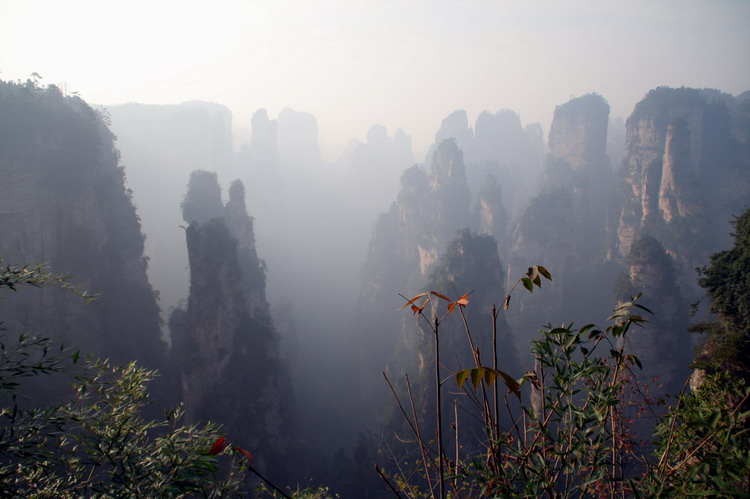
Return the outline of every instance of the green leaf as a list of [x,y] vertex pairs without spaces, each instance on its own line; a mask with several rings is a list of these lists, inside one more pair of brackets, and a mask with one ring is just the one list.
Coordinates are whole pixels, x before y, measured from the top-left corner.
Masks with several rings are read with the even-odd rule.
[[643,369],[642,364],[638,357],[634,354],[631,354],[630,357],[635,364],[642,370]]
[[476,368],[471,370],[470,376],[474,387],[476,389],[478,388],[480,383],[484,376],[484,373],[482,368]]
[[456,373],[456,381],[459,388],[461,388],[465,382],[469,375],[470,371],[468,368],[467,370],[463,370]]
[[470,378],[475,390],[479,388],[483,379],[489,388],[495,383],[498,376],[508,388],[511,391],[520,399],[520,384],[508,374],[502,371],[484,367],[477,367],[475,368],[463,370],[456,373],[456,380],[459,387],[463,387],[466,380]]
[[527,277],[524,277],[520,279],[525,288],[530,292],[533,292],[533,283],[531,279]]
[[579,329],[579,334],[583,334],[587,332],[589,330],[597,326],[594,325],[596,324],[587,324]]
[[564,349],[567,350],[571,349],[572,346],[576,343],[577,343],[578,337],[577,335],[571,335],[566,341],[564,345]]
[[536,267],[537,271],[545,278],[548,280],[552,281],[552,277],[551,275],[545,267],[539,265],[537,266]]
[[717,411],[715,412],[714,412],[710,420],[709,421],[709,427],[713,430],[715,430],[721,416],[721,412]]
[[589,333],[589,339],[592,339],[601,337],[603,334],[603,332],[602,331],[598,329],[595,329]]
[[77,363],[79,358],[80,352],[81,351],[77,350],[72,354],[72,361],[75,365]]
[[645,311],[648,313],[653,315],[653,312],[648,308],[639,304],[635,303],[633,303],[633,306],[640,309]]

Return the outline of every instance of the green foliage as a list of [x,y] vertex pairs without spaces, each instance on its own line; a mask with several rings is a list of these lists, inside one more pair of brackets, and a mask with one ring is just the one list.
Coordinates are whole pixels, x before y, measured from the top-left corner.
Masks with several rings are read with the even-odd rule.
[[[614,497],[682,497],[696,495],[747,496],[750,461],[750,391],[740,379],[709,378],[695,394],[681,396],[679,402],[659,421],[656,431],[657,446],[653,453],[639,446],[631,430],[633,409],[652,413],[651,402],[641,391],[636,378],[642,366],[640,359],[625,349],[630,331],[646,322],[641,312],[652,313],[637,302],[639,295],[619,306],[609,318],[610,325],[602,330],[592,323],[576,329],[571,325],[545,328],[533,343],[534,369],[515,380],[509,373],[481,364],[480,349],[471,344],[477,366],[454,373],[453,378],[472,403],[461,407],[471,418],[483,421],[485,436],[479,448],[467,441],[478,437],[466,435],[457,407],[451,425],[453,444],[450,450],[441,442],[447,431],[441,431],[441,405],[434,406],[438,421],[437,442],[427,435],[410,391],[411,416],[396,397],[422,457],[413,464],[396,462],[396,471],[388,474],[378,471],[392,489],[408,497]],[[414,313],[430,323],[435,340],[435,363],[439,365],[439,328],[457,307],[463,319],[468,294],[453,302],[440,293],[432,291],[406,301]],[[551,277],[544,267],[531,267],[510,292],[520,284],[529,291]],[[434,297],[448,301],[449,310],[431,320],[424,316],[425,304]],[[500,423],[499,385],[505,385],[504,406],[511,419],[509,424]],[[435,389],[439,399],[442,382],[436,375]],[[467,321],[463,321],[469,343],[472,337]],[[511,403],[519,393],[522,400],[520,407]],[[645,253],[646,262],[653,259]]]
[[657,456],[659,460],[647,477],[644,493],[649,497],[666,496],[683,497],[704,496],[727,497],[749,497],[750,489],[750,407],[748,400],[750,389],[742,380],[733,378],[725,373],[718,373],[707,378],[696,392],[683,395],[679,405],[661,420],[656,430],[659,441]]
[[[3,408],[0,412],[5,420],[0,446],[0,487],[17,497],[77,497],[83,495],[150,497],[178,497],[192,493],[214,496],[237,491],[243,475],[239,462],[233,464],[226,478],[219,478],[219,464],[217,458],[206,453],[218,433],[218,428],[211,425],[203,427],[180,425],[182,408],[170,411],[162,422],[146,420],[139,415],[147,401],[146,385],[155,374],[132,364],[114,368],[101,360],[86,365],[75,386],[75,400],[62,405],[37,409],[23,409],[16,405]],[[34,369],[34,366],[17,365],[16,369]]]
[[3,259],[0,258],[0,288],[7,288],[16,292],[19,285],[27,285],[37,287],[42,285],[57,287],[73,292],[77,294],[86,300],[93,300],[97,295],[92,295],[85,291],[82,291],[71,284],[72,275],[64,274],[55,274],[49,271],[45,264],[41,264],[18,266],[4,265]]
[[483,495],[510,497],[538,497],[542,496],[571,497],[626,492],[631,488],[624,479],[625,449],[629,447],[628,436],[622,427],[623,390],[630,368],[640,362],[637,357],[624,353],[619,340],[627,334],[631,327],[642,322],[643,318],[630,312],[636,303],[626,303],[611,318],[614,322],[603,331],[592,324],[576,329],[571,326],[547,327],[532,348],[536,368],[526,374],[518,381],[529,390],[530,401],[522,407],[512,426],[496,434],[496,438],[487,446],[485,459],[470,458],[460,464],[456,472],[473,487],[480,486],[479,492]]
[[708,295],[711,299],[711,310],[718,314],[719,323],[715,325],[706,325],[698,330],[713,331],[706,340],[696,361],[697,366],[713,372],[722,370],[743,376],[746,380],[750,380],[750,313],[750,209],[734,221],[736,231],[734,247],[730,250],[720,252],[712,256],[710,265],[699,269],[701,276],[699,284],[706,289]]
[[[89,361],[79,364],[79,355],[53,343],[49,338],[20,335],[17,340],[4,333],[0,337],[0,487],[3,497],[79,497],[83,496],[128,497],[183,497],[190,495],[217,497],[237,492],[244,476],[246,451],[233,447],[225,451],[230,454],[238,452],[241,458],[221,467],[217,456],[207,451],[218,438],[218,428],[210,424],[202,427],[181,425],[182,407],[167,413],[163,421],[153,421],[142,417],[141,412],[149,402],[146,387],[156,374],[131,364],[113,368],[107,361]],[[65,377],[73,383],[73,397],[65,403],[50,406],[26,400],[25,383],[43,374]],[[68,276],[52,275],[41,266],[6,267],[0,271],[0,286],[15,290],[20,285],[40,286],[53,285],[68,288]]]

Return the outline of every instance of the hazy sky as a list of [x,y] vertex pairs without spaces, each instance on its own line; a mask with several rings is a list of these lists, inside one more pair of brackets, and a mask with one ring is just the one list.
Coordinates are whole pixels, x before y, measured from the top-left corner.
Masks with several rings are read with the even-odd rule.
[[343,143],[352,137],[365,138],[367,129],[376,122],[385,125],[391,133],[400,127],[413,137],[415,150],[420,155],[431,142],[442,118],[455,109],[466,109],[472,122],[481,110],[515,109],[525,123],[541,122],[547,131],[555,106],[575,96],[594,91],[603,95],[612,105],[612,114],[626,116],[649,89],[661,85],[718,88],[734,94],[750,89],[750,0],[508,1],[368,1],[132,0],[125,2],[94,0],[0,0],[0,79],[26,79],[33,71],[43,75],[45,83],[63,83],[91,103],[114,104],[127,102],[172,103],[198,99],[226,104],[233,112],[236,127],[248,128],[252,112],[264,106],[274,118],[284,106],[315,114],[323,142]]

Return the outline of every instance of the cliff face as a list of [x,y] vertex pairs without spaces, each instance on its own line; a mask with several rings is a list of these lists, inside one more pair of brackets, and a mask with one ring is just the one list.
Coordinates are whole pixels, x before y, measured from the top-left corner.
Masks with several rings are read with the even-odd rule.
[[649,92],[637,105],[627,122],[626,153],[620,175],[620,204],[616,248],[620,256],[626,256],[635,238],[645,232],[654,234],[670,253],[678,255],[680,262],[691,267],[698,265],[725,242],[730,231],[729,220],[750,198],[750,159],[747,154],[747,145],[742,141],[747,127],[743,119],[744,101],[716,91],[689,89],[658,88]]
[[693,167],[694,163],[691,152],[690,133],[687,124],[683,121],[678,121],[667,126],[662,167],[662,173],[658,196],[658,212],[663,221],[668,223],[677,217],[688,217],[698,214],[701,208],[697,200],[696,189],[696,173]]
[[285,370],[279,356],[277,334],[271,322],[265,291],[265,266],[256,254],[252,219],[246,214],[243,185],[236,180],[229,189],[229,202],[222,206],[216,174],[197,170],[191,176],[188,193],[183,204],[185,221],[190,223],[186,235],[190,267],[190,293],[186,308],[175,309],[170,319],[173,341],[175,362],[181,381],[182,393],[188,417],[193,421],[208,420],[219,422],[235,441],[242,442],[249,448],[263,449],[260,459],[268,466],[280,466],[279,460],[289,441],[290,419],[282,404],[289,409],[293,404]]
[[601,96],[591,94],[572,100],[556,108],[548,139],[550,154],[568,162],[574,171],[587,171],[600,168],[605,161],[606,149],[609,106]]
[[606,151],[607,128],[609,119],[609,105],[600,95],[591,94],[570,101],[556,108],[549,135],[549,151],[545,163],[545,178],[542,192],[531,199],[528,206],[519,218],[513,234],[509,276],[515,280],[531,265],[538,264],[546,266],[553,273],[554,281],[538,296],[521,296],[517,307],[511,310],[513,330],[528,332],[524,340],[532,339],[540,324],[539,317],[543,317],[543,321],[560,321],[593,322],[609,314],[612,305],[609,290],[602,292],[602,286],[613,273],[605,259],[606,214],[613,184],[612,170]]
[[122,363],[135,359],[152,368],[162,368],[166,348],[160,339],[160,319],[156,297],[146,277],[146,263],[139,219],[124,184],[124,171],[113,143],[114,138],[99,114],[79,98],[63,97],[56,87],[38,88],[30,82],[25,85],[0,82],[0,185],[0,255],[8,265],[48,261],[54,272],[74,274],[78,287],[101,296],[88,305],[76,297],[57,290],[32,290],[0,300],[1,315],[5,328],[49,335],[74,347]]
[[577,222],[575,228],[580,238],[586,241],[578,250],[592,250],[592,242],[600,252],[605,230],[605,216],[613,185],[612,169],[606,152],[609,115],[609,104],[598,94],[589,94],[582,97],[576,98],[556,108],[549,136],[549,152],[546,162],[546,183],[549,190],[562,187],[570,192],[575,206]]

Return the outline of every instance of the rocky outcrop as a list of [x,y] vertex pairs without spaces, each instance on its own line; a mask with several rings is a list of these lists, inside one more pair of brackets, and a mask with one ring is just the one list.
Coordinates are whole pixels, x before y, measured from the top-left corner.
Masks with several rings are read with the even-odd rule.
[[499,254],[503,257],[508,257],[507,252],[508,230],[510,219],[503,202],[502,190],[494,176],[488,175],[485,182],[478,192],[475,212],[477,219],[477,233],[491,235],[497,241]]
[[705,262],[709,255],[726,243],[731,229],[729,221],[750,199],[750,157],[747,153],[747,145],[741,141],[747,127],[743,117],[743,100],[712,90],[658,88],[651,91],[636,106],[627,123],[626,153],[620,176],[619,215],[617,225],[616,253],[623,257],[627,255],[633,242],[640,234],[649,233],[658,238],[668,252],[678,256],[678,263],[692,268]]
[[271,322],[265,291],[265,266],[256,254],[252,219],[246,213],[243,184],[237,180],[230,186],[228,203],[222,205],[216,173],[197,171],[192,174],[183,210],[187,223],[186,236],[190,267],[190,293],[186,307],[175,309],[170,319],[173,342],[173,355],[181,381],[182,393],[188,418],[193,422],[211,420],[221,423],[233,439],[252,449],[263,449],[257,456],[269,466],[278,465],[290,438],[290,417],[285,410],[293,405],[286,374],[279,355],[279,338]]
[[662,174],[658,197],[659,215],[667,224],[677,217],[687,217],[695,215],[700,211],[694,192],[696,185],[694,166],[691,155],[690,138],[690,133],[686,123],[681,120],[667,126],[664,155],[662,165]]
[[403,304],[398,294],[411,292],[415,287],[424,283],[432,268],[457,230],[471,226],[469,189],[466,180],[462,155],[453,139],[442,142],[435,151],[427,174],[416,164],[401,175],[401,190],[389,211],[379,217],[374,227],[367,256],[362,269],[362,288],[356,321],[361,355],[360,370],[362,378],[362,392],[366,398],[362,403],[369,408],[368,417],[378,416],[374,411],[372,393],[381,393],[382,379],[379,375],[401,345],[401,318],[392,312]]
[[573,172],[594,173],[608,166],[606,152],[609,106],[603,98],[596,94],[589,94],[582,97],[576,98],[556,108],[548,139],[549,151],[551,156],[567,163]]
[[64,97],[56,87],[39,88],[31,82],[20,84],[0,82],[0,235],[0,256],[6,264],[47,263],[55,273],[71,273],[76,286],[91,293],[98,293],[100,298],[88,304],[71,294],[54,289],[30,289],[13,296],[5,295],[0,302],[0,315],[4,329],[44,334],[86,353],[109,359],[116,364],[137,360],[149,368],[163,368],[165,358],[165,345],[160,338],[160,322],[157,298],[146,277],[147,265],[139,220],[125,184],[125,172],[104,117],[78,97]]
[[550,131],[549,150],[545,163],[545,179],[542,192],[533,197],[519,219],[513,235],[509,275],[514,280],[523,274],[530,265],[543,265],[553,273],[554,281],[538,296],[520,296],[516,307],[510,311],[513,330],[526,332],[525,340],[534,339],[535,331],[546,321],[560,321],[593,322],[610,313],[612,303],[611,296],[606,288],[606,276],[612,275],[605,258],[606,215],[613,185],[612,169],[605,150],[610,107],[600,95],[590,94],[572,100],[556,108]]

